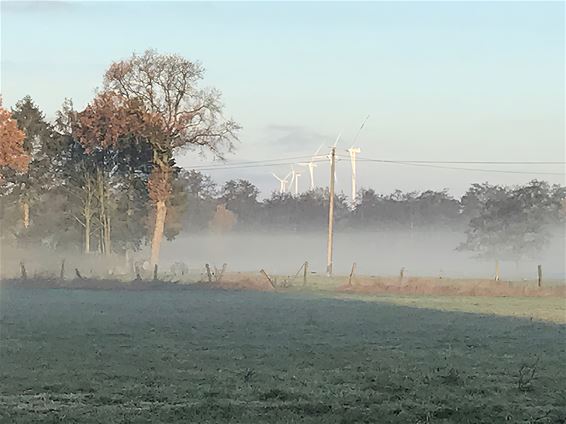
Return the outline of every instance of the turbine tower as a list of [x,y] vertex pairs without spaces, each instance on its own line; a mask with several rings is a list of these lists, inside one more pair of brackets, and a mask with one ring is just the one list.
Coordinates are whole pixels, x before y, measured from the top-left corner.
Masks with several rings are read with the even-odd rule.
[[291,171],[290,175],[292,175],[289,189],[290,192],[294,183],[294,194],[297,195],[298,193],[298,179],[301,175],[300,173],[295,170],[293,165],[291,165]]
[[360,148],[356,148],[352,147],[346,150],[349,152],[351,162],[352,174],[352,203],[355,204],[357,195],[356,178],[356,155],[361,152]]
[[299,163],[299,165],[303,166],[308,168],[309,172],[310,180],[310,190],[314,190],[315,187],[314,182],[314,168],[318,166],[317,165],[314,161],[320,158],[321,157],[317,156],[321,149],[322,149],[323,145],[321,144],[315,152],[311,158],[312,159],[308,162]]
[[288,174],[283,178],[278,177],[275,173],[272,173],[273,176],[278,180],[280,184],[280,188],[279,193],[281,194],[285,192],[288,181],[289,180],[287,180],[290,174],[291,173]]
[[299,178],[301,175],[301,173],[297,172],[295,172],[294,180],[295,182],[295,195],[298,195],[298,182]]

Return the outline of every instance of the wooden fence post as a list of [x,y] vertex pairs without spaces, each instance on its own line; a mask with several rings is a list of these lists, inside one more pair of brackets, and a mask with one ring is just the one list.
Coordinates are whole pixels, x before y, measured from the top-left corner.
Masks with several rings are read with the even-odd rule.
[[539,288],[542,287],[542,265],[539,264],[537,267],[537,285]]
[[263,268],[262,270],[261,268],[260,272],[261,274],[265,276],[265,277],[268,281],[272,287],[273,288],[275,289],[276,287],[273,281],[270,277]]
[[207,273],[208,280],[209,284],[212,284],[212,273],[210,267],[211,266],[207,263],[205,266]]
[[75,268],[75,273],[77,278],[82,280],[83,278],[83,277],[78,269],[79,268]]
[[356,262],[354,262],[352,266],[351,272],[349,276],[348,286],[349,285],[351,288],[352,284],[352,279],[354,278],[357,266]]
[[63,259],[61,264],[60,275],[60,280],[63,281],[65,277],[65,259]]
[[303,266],[303,286],[305,286],[307,285],[308,267],[308,261],[305,261],[304,265]]
[[23,280],[27,280],[27,274],[24,262],[22,260],[20,263],[21,279]]

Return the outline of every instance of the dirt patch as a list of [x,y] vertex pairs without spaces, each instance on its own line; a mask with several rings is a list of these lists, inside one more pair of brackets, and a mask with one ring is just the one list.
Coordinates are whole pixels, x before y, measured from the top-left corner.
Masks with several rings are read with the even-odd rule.
[[214,288],[239,290],[275,291],[275,289],[267,279],[263,275],[259,274],[232,272],[230,273],[226,272],[220,281],[214,281],[211,283],[200,283],[204,286]]
[[411,278],[401,281],[397,278],[384,278],[376,277],[371,279],[358,278],[351,285],[345,284],[338,287],[337,291],[344,292],[374,294],[384,293],[399,294],[412,294],[458,296],[523,297],[566,297],[566,286],[544,287],[539,288],[534,283],[510,282],[498,282],[490,280],[468,280],[417,278]]

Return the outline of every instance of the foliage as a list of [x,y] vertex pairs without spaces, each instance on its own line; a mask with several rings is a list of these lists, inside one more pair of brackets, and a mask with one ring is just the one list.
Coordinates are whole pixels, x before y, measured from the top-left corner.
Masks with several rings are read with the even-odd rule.
[[551,232],[551,225],[560,223],[562,202],[566,195],[563,187],[557,186],[551,186],[545,182],[534,180],[527,185],[505,190],[500,188],[495,191],[494,195],[485,196],[479,210],[479,215],[471,219],[467,232],[467,239],[458,249],[475,251],[480,258],[493,259],[506,259],[518,261],[524,258],[535,257],[540,254],[550,238]]
[[16,171],[26,171],[29,162],[29,158],[24,148],[24,142],[26,135],[18,126],[16,121],[10,112],[2,107],[0,102],[0,170],[3,170],[0,174],[0,183],[2,180],[2,175],[7,168]]

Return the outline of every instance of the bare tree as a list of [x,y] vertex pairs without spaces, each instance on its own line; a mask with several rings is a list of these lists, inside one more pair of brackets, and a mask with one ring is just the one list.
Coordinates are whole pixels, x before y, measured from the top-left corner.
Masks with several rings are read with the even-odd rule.
[[167,211],[167,201],[171,192],[171,180],[175,149],[195,147],[210,151],[221,159],[224,151],[231,150],[240,128],[237,123],[222,116],[223,105],[220,100],[220,92],[214,89],[205,89],[198,86],[203,77],[204,69],[199,63],[190,61],[180,56],[160,54],[153,50],[148,50],[142,55],[133,55],[129,59],[113,63],[105,74],[104,86],[105,90],[114,92],[142,103],[147,113],[146,137],[153,150],[153,169],[149,184],[150,196],[155,205],[155,222],[151,247],[151,261],[152,266],[158,262],[159,254]]

